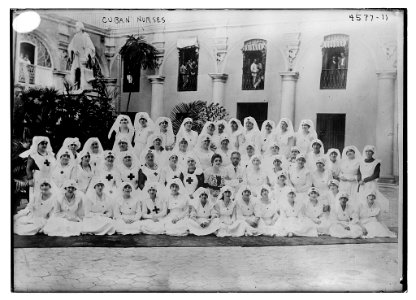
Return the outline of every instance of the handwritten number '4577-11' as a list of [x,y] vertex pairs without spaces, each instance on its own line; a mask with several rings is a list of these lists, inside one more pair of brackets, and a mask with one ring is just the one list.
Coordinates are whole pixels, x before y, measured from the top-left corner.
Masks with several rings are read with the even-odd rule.
[[352,21],[368,21],[372,22],[374,19],[377,20],[382,20],[386,21],[388,20],[388,16],[387,14],[383,14],[380,16],[375,16],[371,14],[350,14],[349,17],[351,20]]

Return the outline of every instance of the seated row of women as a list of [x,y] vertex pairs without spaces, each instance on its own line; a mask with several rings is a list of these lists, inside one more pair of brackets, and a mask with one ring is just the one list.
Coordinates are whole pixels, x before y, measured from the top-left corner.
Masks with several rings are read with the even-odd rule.
[[[380,220],[382,207],[378,200],[376,192],[368,192],[362,202],[355,208],[349,204],[349,194],[337,191],[337,181],[330,182],[332,197],[321,197],[319,189],[313,187],[308,190],[305,197],[297,193],[295,189],[287,187],[280,191],[276,190],[272,191],[268,185],[262,185],[256,197],[249,186],[242,185],[236,193],[233,188],[227,185],[222,187],[217,198],[212,198],[209,191],[202,187],[197,189],[190,198],[180,179],[176,178],[169,181],[166,187],[156,182],[147,182],[143,190],[135,190],[128,181],[121,184],[119,193],[115,193],[111,196],[106,191],[106,180],[97,179],[91,184],[86,194],[78,191],[76,182],[72,180],[65,181],[61,194],[53,189],[49,179],[40,179],[40,191],[27,206],[14,217],[14,233],[22,235],[32,235],[40,232],[52,236],[74,236],[82,234],[109,235],[116,234],[164,234],[176,236],[214,234],[220,237],[231,236],[231,237],[264,235],[273,236],[302,236],[315,237],[319,235],[327,235],[342,238],[396,237]],[[281,193],[279,198],[275,193]]]

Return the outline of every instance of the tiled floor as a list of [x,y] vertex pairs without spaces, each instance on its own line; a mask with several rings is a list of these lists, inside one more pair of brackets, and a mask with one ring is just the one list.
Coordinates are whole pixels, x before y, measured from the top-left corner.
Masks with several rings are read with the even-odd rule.
[[383,219],[387,226],[392,227],[398,227],[398,203],[399,193],[398,186],[396,185],[383,184],[383,185],[380,184],[379,188],[382,193],[389,199],[389,212],[383,214]]
[[[243,247],[133,248],[23,248],[14,250],[14,287],[16,291],[243,291],[400,291],[398,263],[398,244],[361,244],[279,247]],[[397,226],[398,197],[396,187],[388,186],[380,189],[390,200],[390,213],[385,216],[385,222],[390,226]]]
[[194,291],[317,291],[321,290],[332,291],[400,291],[397,257],[397,244],[372,244],[362,245],[353,244],[347,245],[279,247],[243,247],[137,248],[83,248],[15,249],[15,291]]

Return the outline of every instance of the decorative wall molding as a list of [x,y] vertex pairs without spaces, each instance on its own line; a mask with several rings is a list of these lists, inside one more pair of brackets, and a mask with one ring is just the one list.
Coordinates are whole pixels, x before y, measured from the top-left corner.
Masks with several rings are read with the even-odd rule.
[[285,34],[284,39],[285,45],[286,43],[285,49],[286,57],[288,64],[288,71],[293,71],[294,65],[295,67],[295,63],[300,47],[300,41],[301,33],[287,33],[289,34]]
[[393,41],[384,41],[380,42],[380,45],[382,52],[384,60],[382,65],[383,65],[385,69],[396,69],[397,67],[397,45],[396,41],[391,40]]

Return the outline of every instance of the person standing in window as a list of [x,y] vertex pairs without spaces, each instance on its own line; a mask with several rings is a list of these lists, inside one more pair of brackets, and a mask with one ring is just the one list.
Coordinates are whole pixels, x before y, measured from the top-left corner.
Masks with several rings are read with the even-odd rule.
[[338,69],[346,69],[347,67],[347,60],[345,56],[344,52],[341,52],[339,57],[338,58]]
[[329,86],[334,87],[337,82],[337,78],[336,74],[338,66],[337,57],[334,55],[333,55],[329,62]]
[[256,78],[257,80],[257,75],[259,71],[258,65],[257,63],[257,59],[254,59],[252,64],[251,64],[250,68],[252,79],[252,84],[255,89]]
[[263,66],[261,62],[260,61],[257,65],[258,70],[255,83],[254,82],[254,86],[253,84],[254,89],[261,88],[261,85],[264,79],[264,71]]
[[182,80],[181,84],[182,90],[186,90],[185,89],[188,83],[188,72],[187,68],[184,63],[182,63],[179,69],[179,72]]
[[339,79],[341,84],[344,85],[345,83],[346,72],[347,66],[347,59],[345,56],[344,52],[341,52],[339,57],[338,58]]
[[197,65],[195,60],[189,60],[188,63],[189,78],[189,82],[190,90],[196,90],[196,86],[197,82],[196,78],[197,74]]

